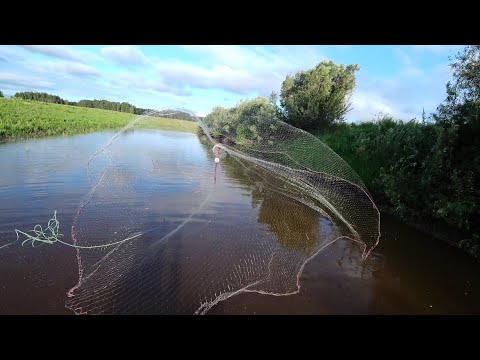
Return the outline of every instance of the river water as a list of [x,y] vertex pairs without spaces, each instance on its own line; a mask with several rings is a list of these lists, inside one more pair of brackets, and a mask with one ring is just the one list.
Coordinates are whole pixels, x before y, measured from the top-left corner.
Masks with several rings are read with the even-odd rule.
[[[100,262],[87,250],[76,250],[58,243],[36,247],[23,246],[18,242],[0,249],[0,314],[149,313],[190,313],[206,299],[212,300],[222,292],[233,291],[225,300],[218,298],[206,314],[480,314],[480,264],[472,258],[409,227],[382,213],[380,243],[365,261],[361,260],[361,249],[350,240],[339,240],[327,246],[300,269],[298,261],[311,255],[315,246],[334,231],[330,221],[304,205],[269,190],[265,185],[253,180],[239,163],[229,158],[222,159],[216,169],[211,146],[203,144],[194,134],[176,132],[139,130],[125,134],[115,149],[135,171],[115,173],[110,180],[113,187],[102,194],[117,204],[113,206],[100,201],[95,206],[88,205],[79,221],[77,239],[73,239],[71,230],[80,205],[92,188],[92,173],[87,172],[87,163],[91,155],[114,134],[105,132],[63,137],[28,140],[0,145],[0,246],[16,240],[15,229],[30,230],[37,224],[46,225],[56,209],[63,241],[72,244],[76,241],[92,244],[107,241],[123,228],[127,231],[133,227],[152,229],[141,242],[121,245],[130,250],[116,249],[113,255],[102,253]],[[263,260],[274,250],[269,263],[278,263],[263,289],[270,294],[236,291],[262,274]],[[67,293],[79,283],[79,258],[84,270],[82,283],[75,296],[82,305],[66,307]],[[298,270],[300,290],[295,295],[281,296],[283,283],[295,281]],[[125,183],[130,184],[123,198],[111,189],[120,186],[125,190]],[[229,275],[229,266],[235,270],[236,263],[245,265]],[[160,245],[151,241],[155,239],[164,239]],[[138,175],[150,173],[148,178]]]

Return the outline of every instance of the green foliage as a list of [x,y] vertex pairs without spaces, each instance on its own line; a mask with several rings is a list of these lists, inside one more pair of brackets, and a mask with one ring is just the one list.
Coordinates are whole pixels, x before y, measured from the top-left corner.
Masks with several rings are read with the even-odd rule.
[[480,210],[480,153],[478,149],[478,139],[480,135],[480,102],[470,102],[458,107],[456,115],[448,121],[437,123],[427,123],[394,121],[389,117],[376,122],[357,124],[340,124],[319,135],[321,139],[343,158],[360,176],[367,186],[374,194],[377,202],[389,206],[399,217],[417,222],[440,221],[462,232],[469,240],[462,245],[470,247],[470,252],[475,253],[480,251],[480,225],[478,217]]
[[280,96],[280,102],[283,109],[284,117],[285,121],[296,127],[309,131],[311,130],[328,127],[335,122],[341,122],[349,109],[349,105],[348,100],[355,86],[355,72],[359,70],[358,65],[350,65],[345,68],[343,65],[337,65],[331,61],[329,62],[323,61],[314,68],[306,71],[301,71],[293,76],[288,76],[282,84]]
[[65,135],[105,129],[119,128],[125,125],[134,118],[134,114],[124,114],[116,112],[97,109],[90,109],[74,106],[55,104],[49,104],[33,101],[26,101],[13,98],[11,99],[0,99],[0,140],[10,138],[41,136],[64,134]]
[[136,109],[135,106],[125,102],[119,103],[121,102],[113,102],[106,100],[98,100],[81,100],[75,105],[82,107],[93,108],[97,108],[106,110],[110,110],[129,113],[134,114]]
[[[151,109],[146,109],[138,108],[126,102],[114,102],[106,100],[81,100],[77,102],[73,102],[62,99],[58,96],[45,93],[35,92],[19,92],[14,95],[14,98],[44,102],[50,103],[61,104],[91,108],[95,108],[129,113],[134,114],[142,114]],[[188,116],[190,121],[191,116],[185,112],[184,118]],[[4,95],[0,92],[1,97]]]
[[[215,137],[224,137],[247,143],[270,140],[258,137],[259,126],[269,126],[268,119],[278,118],[302,129],[311,131],[343,158],[358,174],[375,196],[376,202],[391,208],[397,216],[415,222],[439,221],[456,229],[467,237],[459,245],[467,248],[470,253],[480,256],[480,153],[478,149],[480,134],[480,46],[466,46],[464,51],[458,54],[452,66],[454,73],[454,82],[447,84],[447,98],[431,117],[431,122],[423,111],[421,123],[416,121],[403,122],[387,117],[369,123],[347,124],[340,121],[348,109],[347,100],[355,85],[355,73],[359,66],[351,65],[346,68],[330,62],[323,62],[313,69],[286,78],[282,85],[280,96],[281,109],[277,105],[277,94],[273,91],[269,99],[259,98],[244,102],[231,109],[217,108],[204,119]],[[296,143],[281,145],[299,148]],[[322,154],[318,154],[315,159],[321,159]]]
[[197,123],[189,120],[182,120],[177,118],[177,114],[175,112],[175,118],[168,118],[153,116],[149,116],[143,119],[139,122],[135,124],[135,127],[144,128],[165,130],[195,133],[199,127]]
[[230,109],[226,109],[222,107],[213,108],[213,112],[206,116],[204,120],[209,129],[210,133],[213,137],[223,141],[228,141],[236,143],[250,144],[254,142],[260,143],[263,139],[260,135],[262,127],[267,126],[275,119],[276,113],[274,105],[265,97],[258,97],[254,99],[240,102],[236,107]]
[[457,54],[455,62],[451,64],[454,75],[454,81],[447,84],[447,97],[432,116],[439,129],[439,137],[436,147],[435,156],[432,160],[433,165],[437,170],[437,189],[444,195],[434,200],[438,216],[448,223],[467,230],[472,236],[465,244],[480,255],[480,220],[478,216],[480,212],[480,153],[478,149],[478,140],[480,136],[480,45],[469,45]]
[[2,91],[0,91],[0,98],[4,98],[4,95]]
[[[136,115],[100,109],[93,109],[66,105],[50,104],[14,99],[2,99],[0,101],[0,140],[8,139],[54,135],[67,135],[87,132],[121,128],[130,122]],[[152,121],[144,120],[141,125],[160,129],[193,132],[196,130],[197,125],[193,122],[173,119],[152,118]]]
[[456,59],[457,61],[451,64],[451,66],[454,72],[455,82],[453,87],[456,93],[461,95],[463,101],[480,101],[480,45],[471,45],[465,47],[463,51],[457,54]]
[[447,97],[432,116],[433,122],[428,122],[424,113],[421,123],[413,121],[406,123],[384,119],[375,123],[340,125],[320,135],[321,139],[346,160],[358,173],[367,185],[376,195],[377,202],[383,202],[391,206],[397,215],[403,218],[420,222],[431,219],[439,221],[461,231],[467,237],[459,245],[475,255],[480,255],[480,220],[478,216],[480,212],[480,154],[478,145],[480,136],[480,46],[476,45],[467,47],[456,56],[456,62],[451,64],[454,74],[454,81],[447,84]]
[[391,158],[391,154],[395,149],[395,143],[390,142],[398,136],[394,130],[399,124],[389,117],[385,117],[377,121],[358,124],[337,124],[324,131],[317,131],[315,134],[325,143],[343,158],[358,174],[369,189],[374,190],[374,181],[379,175],[381,167],[385,165]]
[[43,102],[59,104],[64,104],[67,102],[66,101],[58,96],[45,93],[35,92],[19,92],[15,93],[14,98],[16,98],[26,100],[30,100]]
[[[77,102],[73,102],[62,99],[58,96],[45,93],[33,92],[19,92],[14,95],[14,98],[51,103],[60,104],[90,108],[94,108],[122,112],[139,115],[152,110],[150,109],[139,108],[126,102],[114,102],[106,100],[81,100]],[[176,110],[163,110],[159,112],[161,115],[162,111],[166,115],[175,111],[175,118],[181,120],[196,121],[196,118],[187,112],[184,112]],[[3,97],[3,94],[0,90],[0,97]]]

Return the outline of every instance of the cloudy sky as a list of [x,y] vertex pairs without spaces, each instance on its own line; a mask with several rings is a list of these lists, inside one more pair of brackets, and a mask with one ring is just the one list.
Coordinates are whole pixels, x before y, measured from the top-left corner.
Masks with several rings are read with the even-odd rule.
[[273,91],[279,92],[282,82],[286,76],[297,71],[311,68],[324,59],[347,65],[355,63],[361,67],[357,75],[357,87],[352,98],[353,109],[348,116],[349,121],[362,121],[371,119],[380,113],[387,113],[402,119],[420,118],[424,108],[427,113],[433,111],[445,96],[445,85],[451,76],[449,57],[453,55],[463,47],[442,45],[434,46],[246,46],[77,46],[42,45],[0,46],[0,90],[9,97],[18,91],[36,91],[52,93],[70,101],[85,99],[105,99],[113,101],[125,101],[139,107],[148,108],[181,107],[186,108],[201,116],[208,114],[214,106],[232,107],[240,100],[262,95],[267,96]]

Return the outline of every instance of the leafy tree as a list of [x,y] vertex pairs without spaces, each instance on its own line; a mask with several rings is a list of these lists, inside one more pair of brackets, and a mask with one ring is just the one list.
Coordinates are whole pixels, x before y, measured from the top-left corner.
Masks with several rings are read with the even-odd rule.
[[276,107],[277,106],[278,94],[274,91],[272,91],[269,97],[269,101],[272,105]]
[[359,70],[359,65],[349,65],[345,67],[342,65],[337,65],[331,61],[327,62],[323,61],[314,68],[306,71],[301,71],[293,76],[288,76],[282,84],[280,96],[280,102],[284,112],[285,121],[296,127],[306,130],[310,130],[327,127],[335,122],[339,122],[343,120],[345,114],[350,110],[349,99],[355,86],[355,72]]
[[446,86],[447,96],[443,104],[438,107],[436,112],[433,117],[437,124],[449,125],[463,125],[468,118],[467,113],[476,113],[474,109],[480,102],[480,45],[471,45],[465,47],[463,51],[459,52],[456,56],[456,61],[450,64],[453,71],[454,81],[448,82]]
[[3,98],[4,96],[3,92],[1,90],[0,92],[0,97]]
[[437,185],[436,213],[446,221],[468,231],[472,236],[470,243],[465,245],[480,255],[480,221],[478,217],[480,210],[480,154],[478,150],[478,140],[480,136],[480,45],[469,45],[456,55],[456,59],[451,65],[454,77],[453,82],[447,83],[447,96],[443,104],[439,106],[433,117],[439,129],[439,136],[435,146],[431,164]]
[[420,127],[400,128],[394,132],[405,134],[407,138],[388,139],[385,143],[401,143],[401,150],[385,151],[392,154],[392,163],[383,172],[379,178],[384,192],[397,209],[403,209],[406,213],[438,219],[466,233],[465,240],[460,245],[469,249],[471,253],[480,256],[480,221],[478,215],[480,211],[480,154],[478,150],[478,140],[480,136],[480,47],[476,45],[467,47],[456,56],[456,61],[451,64],[453,71],[453,81],[447,84],[447,97],[432,116],[436,123],[430,125],[424,124]]
[[451,64],[451,66],[454,72],[455,81],[454,88],[456,92],[461,94],[464,101],[480,101],[480,45],[471,45],[464,48],[463,52],[458,53],[456,57],[457,61]]
[[58,96],[45,93],[35,92],[18,92],[13,96],[16,98],[20,98],[20,99],[37,101],[42,102],[61,104],[65,104],[67,102]]

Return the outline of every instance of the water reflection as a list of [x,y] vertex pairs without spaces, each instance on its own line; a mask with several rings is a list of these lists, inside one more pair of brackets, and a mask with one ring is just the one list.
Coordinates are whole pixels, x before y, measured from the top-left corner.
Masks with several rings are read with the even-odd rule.
[[[316,246],[319,240],[320,233],[319,229],[320,223],[320,216],[318,212],[302,204],[275,191],[264,179],[267,175],[264,170],[258,168],[252,169],[256,166],[231,158],[227,158],[222,164],[229,177],[236,180],[244,185],[251,193],[251,198],[252,208],[258,208],[258,215],[257,219],[258,223],[267,225],[267,229],[274,233],[279,244],[287,250],[292,251],[301,251],[308,256]],[[263,173],[263,178],[259,175]]]
[[[254,291],[273,294],[290,294],[299,291],[298,277],[308,258],[338,236],[332,224],[313,210],[282,193],[283,180],[251,163],[233,158],[222,159],[221,165],[208,174],[203,167],[218,167],[217,163],[201,161],[191,168],[178,159],[184,157],[179,143],[170,146],[141,131],[131,138],[127,136],[119,137],[107,150],[115,155],[113,163],[106,168],[116,177],[118,167],[135,175],[125,188],[124,182],[110,180],[109,176],[102,175],[100,185],[95,185],[95,195],[82,211],[75,238],[81,244],[94,244],[98,241],[105,241],[100,232],[113,233],[118,224],[126,224],[116,231],[116,239],[130,237],[132,229],[143,234],[141,241],[135,241],[110,252],[81,250],[80,255],[83,270],[78,286],[72,289],[68,304],[75,312],[100,313],[108,312],[121,313],[206,313],[213,305],[243,291]],[[196,149],[209,159],[214,157],[209,144]],[[142,161],[132,162],[131,147]],[[157,172],[144,168],[141,164],[152,163]],[[193,175],[198,186],[187,181],[187,173]],[[176,184],[182,193],[171,193],[171,184]],[[190,200],[182,204],[179,199],[187,193]],[[111,287],[117,290],[112,294],[103,291]],[[99,294],[103,296],[92,299],[92,294]],[[162,215],[169,211],[168,220]]]
[[[195,136],[165,132],[145,133],[131,131],[123,137],[125,147],[115,155],[128,157],[128,169],[119,167],[113,169],[110,181],[116,189],[132,184],[132,195],[150,190],[148,215],[140,225],[148,229],[165,220],[165,228],[119,249],[103,263],[105,271],[97,289],[105,301],[104,312],[157,314],[159,303],[169,304],[161,312],[176,313],[185,308],[185,301],[195,300],[191,312],[206,298],[215,297],[219,290],[228,292],[234,284],[247,284],[260,278],[268,279],[262,286],[283,284],[288,278],[281,273],[283,262],[272,272],[278,278],[268,277],[268,266],[257,260],[267,258],[273,251],[286,257],[289,266],[300,257],[308,257],[319,243],[337,231],[323,215],[279,192],[277,180],[255,167],[228,157],[220,161],[214,181],[215,166],[211,143],[200,145]],[[285,297],[263,296],[256,293],[246,293],[219,303],[208,313],[392,314],[480,313],[479,264],[466,256],[384,215],[382,219],[382,240],[366,261],[361,261],[361,249],[352,241],[340,240],[324,249],[305,268],[300,280],[302,288],[298,295]],[[76,137],[46,139],[0,145],[0,194],[0,241],[10,241],[15,235],[13,228],[27,229],[50,218],[54,209],[58,209],[62,232],[70,243],[69,230],[79,203],[90,187],[85,172],[86,161],[94,150],[112,134],[89,134]],[[0,313],[72,313],[64,308],[65,292],[76,283],[78,272],[74,250],[59,246],[36,248],[10,248],[0,254]],[[212,200],[169,240],[168,246],[151,246],[160,237],[183,221],[188,215],[197,210],[200,197],[201,193],[212,190]],[[101,239],[109,224],[97,220],[93,212],[91,218],[97,229],[87,228],[88,237]],[[131,175],[135,167],[147,174],[145,178]],[[137,265],[153,249],[152,255],[138,270]],[[147,145],[148,151],[139,152],[139,145]],[[151,146],[161,139],[159,147]],[[220,284],[220,289],[208,284]]]

